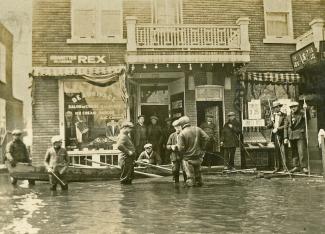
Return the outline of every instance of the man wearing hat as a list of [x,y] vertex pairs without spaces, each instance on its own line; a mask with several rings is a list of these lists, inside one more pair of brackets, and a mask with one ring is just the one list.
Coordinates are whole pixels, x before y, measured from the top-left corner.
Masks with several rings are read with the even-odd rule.
[[189,117],[183,116],[179,120],[179,125],[183,128],[178,137],[177,146],[179,151],[183,158],[183,166],[187,176],[186,184],[190,187],[195,186],[200,186],[204,183],[202,182],[201,169],[201,164],[203,160],[206,145],[210,137],[200,128],[195,126],[191,126]]
[[282,165],[288,160],[286,160],[284,144],[283,145],[284,137],[284,128],[286,115],[282,111],[281,113],[281,108],[283,105],[278,101],[274,101],[272,104],[272,115],[270,119],[270,121],[267,126],[267,128],[272,128],[271,140],[274,144],[275,145],[274,158],[274,169],[273,173],[280,171],[281,169],[285,170],[286,166],[287,165]]
[[150,164],[157,165],[161,165],[161,159],[159,155],[154,151],[153,152],[152,144],[148,143],[144,145],[144,150],[140,155],[138,159],[138,160],[143,161]]
[[139,115],[138,118],[138,122],[135,126],[135,127],[134,131],[132,135],[134,144],[135,144],[137,157],[138,156],[141,154],[141,153],[144,147],[144,146],[147,142],[147,127],[144,125],[145,117],[144,115]]
[[213,122],[213,115],[209,114],[207,114],[206,117],[206,121],[201,124],[200,128],[209,136],[209,140],[206,147],[206,152],[205,157],[209,166],[211,166],[211,164],[213,160],[214,157],[212,153],[216,150],[216,145],[218,140],[217,137],[218,131],[216,126]]
[[121,172],[120,179],[121,184],[131,184],[134,176],[134,161],[136,157],[136,150],[134,145],[129,135],[134,127],[133,123],[132,123],[128,121],[122,123],[121,128],[120,135],[118,136],[117,147],[121,152],[121,156],[119,160],[119,164],[121,168]]
[[[62,190],[67,190],[68,188],[68,183],[66,179],[66,173],[68,168],[69,162],[68,154],[67,153],[66,149],[62,147],[62,140],[61,136],[57,135],[58,136],[53,136],[51,140],[52,146],[47,151],[45,155],[44,162],[44,164],[49,173],[50,190],[55,191],[58,183],[60,184]],[[61,183],[56,177],[57,176],[64,184]],[[54,172],[56,176],[53,175]]]
[[308,173],[307,164],[305,155],[306,149],[306,135],[305,131],[306,125],[305,115],[303,111],[299,107],[299,102],[291,102],[289,106],[291,111],[285,120],[284,135],[284,143],[287,144],[289,139],[291,145],[293,164],[294,168],[289,171],[292,172],[297,172],[301,170],[301,168],[304,173]]
[[220,145],[223,147],[224,155],[224,170],[233,170],[235,169],[234,164],[234,159],[236,148],[237,147],[239,147],[239,143],[241,132],[241,126],[238,120],[236,120],[236,117],[234,112],[230,112],[226,115],[228,116],[228,120],[224,125],[221,134],[221,141]]
[[[7,166],[15,167],[17,163],[21,162],[22,163],[31,163],[30,157],[26,146],[21,139],[22,131],[18,129],[12,130],[13,140],[8,143],[6,147],[6,149],[5,162],[7,159],[8,163]],[[16,179],[12,179],[11,183],[16,185],[17,181]]]
[[148,127],[148,141],[153,145],[153,149],[161,158],[161,151],[163,143],[163,132],[162,128],[158,125],[158,117],[154,115],[150,117],[151,124]]
[[[169,137],[166,145],[166,149],[170,152],[170,159],[172,163],[172,165],[173,179],[175,183],[179,183],[179,174],[182,163],[182,157],[179,152],[177,144],[177,140],[180,133],[182,129],[178,120],[175,120],[172,124],[176,131],[177,132],[172,133]],[[182,166],[183,172],[184,183],[185,181],[186,183],[186,174]]]

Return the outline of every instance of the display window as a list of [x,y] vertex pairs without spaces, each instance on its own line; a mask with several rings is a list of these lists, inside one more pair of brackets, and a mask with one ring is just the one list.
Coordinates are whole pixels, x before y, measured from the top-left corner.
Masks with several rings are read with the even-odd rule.
[[90,149],[112,149],[114,144],[116,143],[117,137],[120,131],[120,125],[123,120],[126,119],[126,107],[122,97],[121,90],[118,82],[106,87],[95,86],[87,82],[77,81],[66,81],[63,83],[64,95],[64,110],[65,138],[66,148],[69,150],[79,149],[78,150]]

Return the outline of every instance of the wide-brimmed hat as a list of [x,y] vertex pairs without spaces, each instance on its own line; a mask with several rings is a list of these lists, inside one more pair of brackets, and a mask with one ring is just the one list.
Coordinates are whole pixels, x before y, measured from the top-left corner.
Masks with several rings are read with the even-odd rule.
[[158,120],[159,118],[156,116],[154,115],[150,117],[150,121],[152,119],[154,119]]
[[129,128],[133,128],[134,126],[134,124],[133,123],[129,121],[126,121],[121,124],[121,129],[129,127]]
[[22,131],[18,129],[14,129],[12,132],[12,135],[21,135],[22,133]]
[[237,115],[233,112],[230,112],[226,115],[229,116],[234,116]]
[[150,143],[148,143],[144,145],[144,149],[148,148],[152,148],[152,144]]
[[295,101],[294,101],[290,103],[289,106],[290,107],[299,106],[299,103]]
[[272,104],[273,109],[274,108],[279,106],[281,107],[284,105],[282,104],[278,101],[274,101]]
[[54,144],[56,142],[62,142],[62,137],[59,135],[55,135],[57,136],[53,136],[51,139],[51,143]]

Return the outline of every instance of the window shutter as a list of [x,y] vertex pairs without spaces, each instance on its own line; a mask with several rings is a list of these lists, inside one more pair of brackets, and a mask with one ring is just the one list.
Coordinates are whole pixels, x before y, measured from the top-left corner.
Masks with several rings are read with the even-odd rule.
[[288,14],[286,13],[267,13],[266,16],[267,16],[266,21],[267,19],[267,35],[272,36],[280,37],[289,35],[288,28],[288,22],[287,17],[288,19]]
[[104,37],[122,37],[122,1],[120,0],[102,0],[101,3],[100,7],[101,13],[100,11],[101,17],[100,21],[101,27],[101,35]]
[[81,38],[94,38],[95,36],[96,23],[95,22],[96,20],[95,11],[91,10],[76,10],[74,14],[74,36]]

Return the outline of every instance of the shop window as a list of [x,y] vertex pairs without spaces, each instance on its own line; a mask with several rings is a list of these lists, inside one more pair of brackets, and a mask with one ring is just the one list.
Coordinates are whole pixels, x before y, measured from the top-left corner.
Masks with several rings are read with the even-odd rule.
[[0,141],[1,143],[4,137],[5,137],[6,129],[6,102],[5,100],[0,98]]
[[264,10],[265,30],[265,34],[266,38],[264,40],[265,43],[294,43],[293,36],[292,12],[291,0],[264,0]]
[[72,150],[77,149],[81,150],[86,148],[89,149],[112,149],[114,144],[116,143],[117,137],[120,131],[120,124],[125,118],[125,105],[122,99],[120,87],[118,82],[106,87],[100,87],[84,82],[66,81],[63,86],[64,88],[64,112],[65,134],[66,146],[68,150]]
[[6,50],[5,46],[1,43],[0,44],[0,82],[4,82],[5,84],[6,80]]
[[104,42],[110,43],[119,42],[122,38],[122,0],[91,0],[93,1],[85,0],[72,0],[72,38],[67,42],[94,43],[106,43]]
[[140,90],[141,90],[140,96],[140,100],[142,104],[169,104],[169,99],[168,86],[142,86]]
[[182,20],[181,19],[181,0],[155,0],[154,3],[153,22],[157,24],[180,24]]

